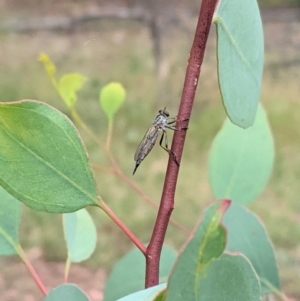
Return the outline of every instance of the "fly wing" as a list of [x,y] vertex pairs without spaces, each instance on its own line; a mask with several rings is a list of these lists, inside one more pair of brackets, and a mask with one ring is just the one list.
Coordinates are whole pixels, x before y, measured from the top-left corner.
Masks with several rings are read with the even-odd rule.
[[135,154],[134,159],[137,163],[138,164],[140,164],[142,161],[149,153],[152,149],[157,139],[159,133],[155,126],[150,126],[150,127],[142,140],[139,145],[137,149]]

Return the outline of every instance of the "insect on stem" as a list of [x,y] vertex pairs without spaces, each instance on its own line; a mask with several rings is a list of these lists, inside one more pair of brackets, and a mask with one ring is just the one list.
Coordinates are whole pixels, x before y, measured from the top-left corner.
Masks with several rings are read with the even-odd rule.
[[[135,154],[134,159],[136,163],[133,173],[133,176],[141,163],[150,152],[155,144],[158,137],[159,133],[163,132],[160,141],[160,146],[170,154],[172,155],[177,165],[179,165],[175,155],[168,147],[167,131],[166,130],[167,128],[176,131],[180,130],[171,125],[177,121],[177,119],[170,121],[167,119],[175,119],[173,118],[169,118],[169,114],[165,107],[163,110],[159,110],[158,114],[155,118],[138,147]],[[165,146],[161,145],[165,137]]]

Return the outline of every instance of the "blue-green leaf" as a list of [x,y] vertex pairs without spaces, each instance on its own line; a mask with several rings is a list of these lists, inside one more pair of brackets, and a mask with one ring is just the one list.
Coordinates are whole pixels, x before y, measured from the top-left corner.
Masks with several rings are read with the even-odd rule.
[[280,291],[279,279],[274,252],[272,246],[265,229],[258,219],[254,214],[237,204],[232,204],[224,218],[224,224],[228,231],[228,239],[226,249],[233,252],[241,252],[249,259],[260,279],[262,290],[262,294],[272,293],[274,287]]
[[216,199],[221,199],[225,198],[241,204],[247,204],[255,199],[264,189],[271,173],[274,159],[274,145],[272,136],[264,109],[259,106],[255,122],[252,127],[245,130],[238,127],[233,124],[227,119],[222,128],[216,137],[213,143],[209,159],[209,181]]
[[191,300],[208,300],[199,298],[202,294],[200,289],[201,279],[205,278],[210,268],[210,266],[215,260],[221,256],[225,248],[226,242],[226,231],[221,222],[223,216],[231,202],[229,201],[225,200],[220,204],[213,204],[207,209],[201,223],[188,241],[188,243],[185,248],[179,256],[175,264],[169,279],[166,296],[166,301],[183,300],[187,301]]
[[94,251],[96,246],[97,238],[97,234],[95,226],[93,221],[90,215],[84,208],[78,211],[73,213],[64,214],[64,228],[65,238],[67,242],[68,255],[70,262],[80,262],[89,258]]
[[117,300],[118,301],[153,301],[156,296],[163,290],[165,289],[166,285],[166,283],[162,283],[162,284],[146,289],[139,291],[129,295]]
[[221,0],[215,15],[214,20],[217,30],[217,48],[218,74],[221,94],[225,108],[229,117],[233,123],[243,128],[247,128],[253,124],[260,96],[263,66],[264,56],[264,44],[262,24],[258,7],[256,0],[248,0],[244,1],[236,0]]
[[18,242],[19,237],[20,211],[21,211],[20,204],[14,197],[9,194],[0,186],[0,256],[7,255],[16,255],[16,246],[18,245],[19,241]]
[[261,301],[261,289],[258,277],[253,267],[248,259],[244,256],[240,254],[224,254],[212,262],[205,276],[201,278],[200,277],[197,289],[198,294],[196,299],[183,299],[186,301],[202,300],[209,301],[230,301],[234,300],[241,301]]
[[62,284],[56,288],[51,290],[48,295],[44,298],[44,301],[89,301],[88,297],[86,295],[77,285],[73,284]]
[[[104,301],[114,301],[120,298],[129,294],[143,289],[145,282],[145,259],[139,250],[135,249],[128,253],[122,258],[117,263],[109,276],[104,290]],[[175,251],[168,247],[164,245],[162,252],[160,264],[160,282],[166,282],[169,275],[170,271],[177,256]]]

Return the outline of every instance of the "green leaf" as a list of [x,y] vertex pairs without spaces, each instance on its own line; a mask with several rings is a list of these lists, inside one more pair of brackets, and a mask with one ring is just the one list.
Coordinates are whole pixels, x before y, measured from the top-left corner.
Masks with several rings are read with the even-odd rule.
[[228,120],[226,120],[221,130],[216,137],[213,143],[209,159],[209,181],[216,199],[221,199],[225,198],[241,204],[247,204],[255,199],[264,189],[270,176],[274,159],[274,145],[272,136],[264,110],[259,106],[256,119],[254,124],[251,128],[244,130],[234,125]]
[[30,99],[11,103],[0,103],[0,185],[17,199],[33,209],[47,212],[60,213],[73,212],[89,205],[99,205],[94,179],[88,164],[87,152],[76,129],[70,120],[60,112],[45,104]]
[[77,93],[82,87],[87,80],[87,78],[77,73],[66,74],[62,77],[58,84],[55,78],[56,68],[50,59],[45,53],[41,53],[38,60],[42,62],[51,81],[53,85],[65,103],[70,109],[74,107],[77,99]]
[[249,259],[260,279],[262,290],[262,294],[272,293],[274,287],[280,290],[280,287],[278,273],[274,252],[272,246],[265,229],[255,215],[244,208],[236,204],[232,204],[224,219],[224,224],[228,231],[228,240],[226,250],[234,252],[241,252]]
[[211,263],[206,275],[200,279],[197,289],[198,292],[197,299],[184,298],[185,301],[199,300],[208,301],[229,301],[233,300],[244,301],[261,301],[261,295],[260,297],[261,290],[258,278],[251,264],[247,258],[241,255],[235,254],[236,255],[224,254],[223,255]]
[[118,301],[153,301],[160,292],[165,289],[166,285],[165,283],[158,285],[150,288],[139,291],[129,295],[117,300]]
[[226,243],[226,231],[221,222],[223,216],[231,202],[226,200],[221,203],[221,205],[215,204],[209,207],[206,212],[201,223],[181,254],[177,259],[169,280],[166,296],[166,301],[183,300],[187,301],[192,300],[210,300],[208,299],[200,299],[199,297],[200,293],[199,286],[203,278],[205,278],[211,265],[224,251]]
[[52,62],[50,58],[45,53],[41,53],[38,60],[43,64],[50,79],[54,78],[56,72],[56,68],[54,64]]
[[121,84],[116,82],[111,82],[113,83],[108,84],[105,86],[103,88],[100,92],[100,103],[103,110],[107,116],[110,121],[111,121],[118,110],[124,101],[126,96],[126,92]]
[[164,301],[166,296],[166,290],[163,290],[159,292],[151,301]]
[[74,284],[62,284],[56,288],[51,290],[48,295],[44,298],[44,301],[89,301],[88,297],[86,295],[79,287]]
[[[145,259],[139,250],[135,249],[128,253],[121,259],[117,263],[114,267],[106,283],[104,291],[104,301],[114,301],[120,298],[129,294],[143,289],[145,284]],[[170,247],[164,246],[162,250],[160,265],[160,282],[166,282],[169,274],[177,255]]]
[[249,0],[245,1],[235,0],[221,0],[215,14],[214,21],[216,25],[217,33],[217,49],[218,71],[219,83],[222,97],[225,108],[229,117],[233,123],[243,128],[247,128],[253,124],[260,96],[264,56],[264,44],[262,24],[258,7],[256,0]]
[[18,232],[20,221],[20,210],[21,212],[20,204],[14,197],[9,194],[0,186],[0,256],[9,255],[16,255],[16,248],[19,242],[18,239]]
[[79,74],[75,73],[71,74],[67,74],[65,75],[60,79],[58,87],[59,93],[62,98],[68,107],[71,108],[75,105],[77,98],[76,94],[82,87],[87,80],[87,78]]
[[92,219],[88,212],[84,209],[83,209],[73,213],[64,214],[64,220],[63,218],[64,225],[64,229],[65,237],[67,242],[68,256],[71,262],[80,262],[89,258],[96,248],[97,236],[96,228]]

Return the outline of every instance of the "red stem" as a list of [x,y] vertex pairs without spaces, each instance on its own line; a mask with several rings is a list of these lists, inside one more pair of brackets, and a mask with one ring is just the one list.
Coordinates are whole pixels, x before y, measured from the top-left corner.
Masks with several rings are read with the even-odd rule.
[[[186,73],[182,96],[178,114],[176,127],[183,130],[175,131],[171,149],[176,158],[176,162],[180,163],[182,155],[186,132],[183,128],[187,128],[193,104],[200,72],[213,15],[218,0],[203,0],[202,2],[194,39],[189,58]],[[165,181],[158,213],[150,242],[147,248],[146,257],[146,279],[145,284],[146,288],[151,287],[158,284],[159,280],[159,267],[161,251],[171,214],[174,208],[174,198],[179,169],[179,167],[176,163],[172,155],[169,158]]]
[[121,221],[108,206],[105,202],[102,201],[101,203],[101,207],[106,213],[119,227],[125,234],[136,246],[146,257],[146,248],[137,238]]
[[44,296],[47,296],[48,293],[43,283],[39,277],[33,266],[31,264],[21,246],[18,246],[17,248],[17,252],[21,259],[23,261],[32,277],[41,291]]

